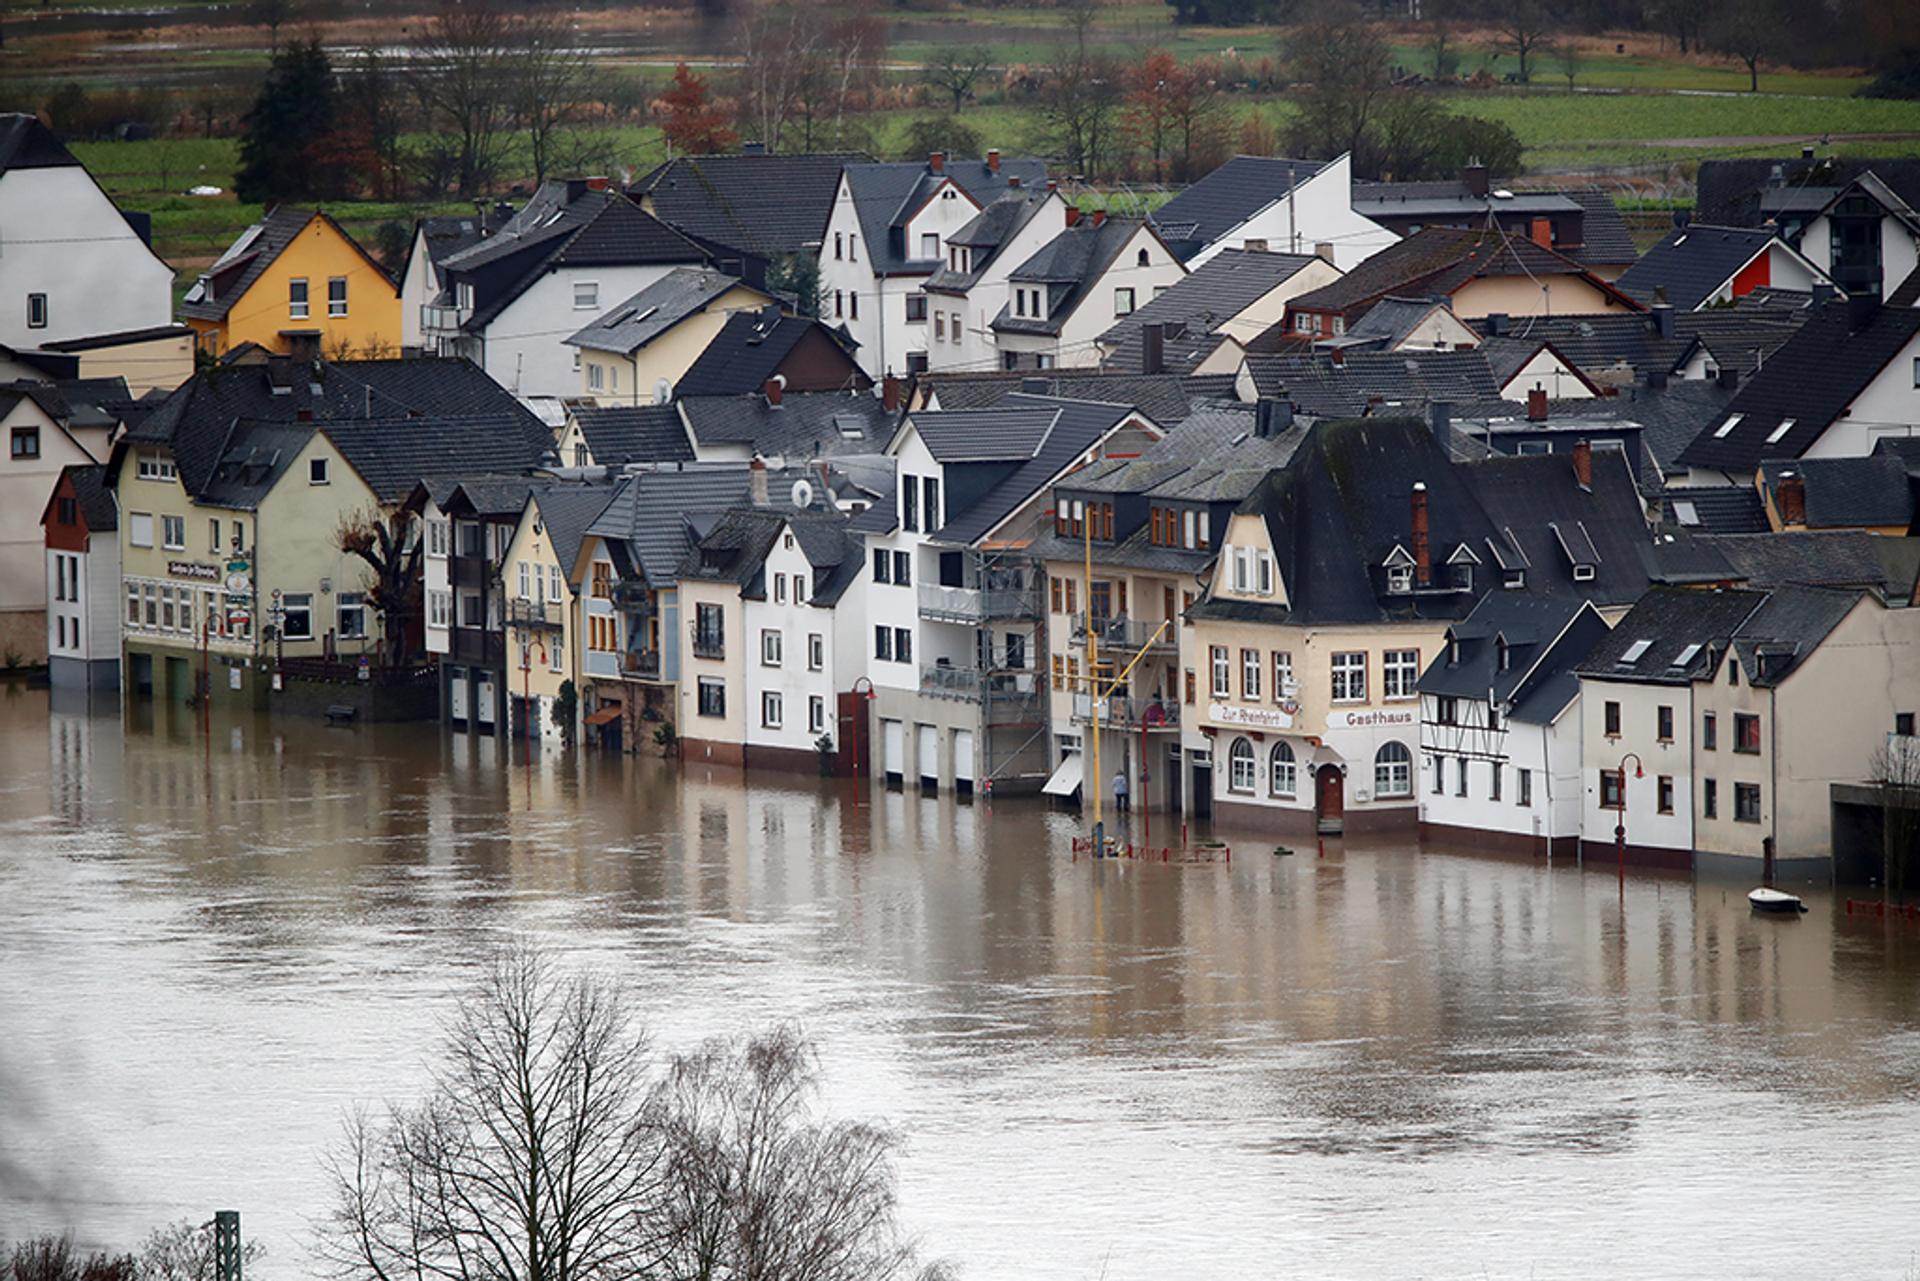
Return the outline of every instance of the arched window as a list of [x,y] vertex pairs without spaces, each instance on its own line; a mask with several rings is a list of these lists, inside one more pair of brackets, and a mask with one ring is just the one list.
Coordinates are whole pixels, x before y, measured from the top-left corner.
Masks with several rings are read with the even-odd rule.
[[1292,798],[1297,793],[1297,768],[1294,752],[1288,743],[1281,741],[1275,744],[1270,753],[1270,790],[1273,795]]
[[1137,265],[1144,268],[1150,266],[1150,258],[1149,251],[1145,248],[1138,250],[1137,259]]
[[1234,792],[1251,793],[1255,791],[1256,777],[1256,759],[1252,744],[1245,738],[1236,738],[1229,751],[1229,789]]
[[1375,798],[1405,797],[1412,795],[1411,753],[1405,745],[1397,741],[1389,741],[1378,750],[1375,760]]

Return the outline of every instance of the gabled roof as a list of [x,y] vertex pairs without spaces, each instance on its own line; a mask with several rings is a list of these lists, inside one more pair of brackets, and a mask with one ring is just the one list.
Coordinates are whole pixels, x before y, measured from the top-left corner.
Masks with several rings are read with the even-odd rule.
[[1773,460],[1761,465],[1761,480],[1779,510],[1778,482],[1788,473],[1798,476],[1803,484],[1806,525],[1810,528],[1857,528],[1897,526],[1903,534],[1915,517],[1914,495],[1905,464],[1896,455],[1877,453],[1869,456],[1825,459]]
[[1007,189],[1009,179],[1018,178],[1023,188],[1045,187],[1046,162],[1036,159],[1000,159],[996,168],[985,161],[949,158],[936,173],[927,162],[893,162],[849,163],[843,172],[861,228],[865,255],[875,275],[930,275],[942,266],[938,259],[918,258],[919,245],[906,245],[904,230],[913,215],[949,181],[982,209]]
[[[968,544],[991,535],[1002,523],[1094,449],[1116,429],[1139,416],[1133,406],[1017,394],[1006,399],[1003,410],[1032,415],[1023,427],[1006,430],[1002,458],[1013,465],[1011,471],[978,499],[958,512],[949,509],[947,522],[935,536],[942,542]],[[1039,432],[1031,453],[1022,460],[1018,453],[1023,441]],[[1045,428],[1036,427],[1040,414],[1049,415]]]
[[998,259],[1003,248],[1031,222],[1054,193],[1046,190],[1021,187],[1008,189],[945,240],[948,245],[966,247],[970,251],[967,271],[957,271],[945,264],[922,285],[925,290],[960,295],[969,290]]
[[530,490],[529,501],[536,504],[559,564],[570,571],[577,561],[580,547],[588,529],[612,499],[617,484],[609,479],[593,482],[552,482],[535,484]]
[[[1790,306],[1773,299],[1755,301],[1749,295],[1738,306],[1672,314],[1672,336],[1661,336],[1654,318],[1646,314],[1606,313],[1527,318],[1504,323],[1507,334],[1551,342],[1566,359],[1591,376],[1623,365],[1632,376],[1643,379],[1650,372],[1671,373],[1682,365],[1699,342],[1711,347],[1719,367],[1750,373],[1795,333],[1808,315],[1804,295],[1799,295],[1800,303]],[[1497,323],[1488,317],[1466,322],[1483,334],[1491,334]]]
[[1437,309],[1451,311],[1450,306],[1445,302],[1432,299],[1386,297],[1375,303],[1364,316],[1348,328],[1345,336],[1350,339],[1381,341],[1388,350],[1406,338]]
[[1667,301],[1678,310],[1692,311],[1705,304],[1777,239],[1771,228],[1739,228],[1695,224],[1674,229],[1615,280],[1618,287],[1649,306],[1656,301],[1655,289],[1665,288]]
[[1559,193],[1583,207],[1583,246],[1568,251],[1568,256],[1585,265],[1614,267],[1630,265],[1639,258],[1639,250],[1612,191],[1600,187],[1562,188]]
[[[1650,583],[1644,551],[1651,541],[1644,505],[1622,455],[1597,450],[1591,457],[1591,487],[1580,488],[1571,459],[1565,454],[1507,456],[1495,455],[1463,466],[1468,484],[1498,535],[1492,545],[1475,549],[1491,561],[1516,555],[1526,567],[1527,589],[1576,595],[1606,606],[1631,604]],[[1575,578],[1575,565],[1591,572],[1591,578]]]
[[243,421],[235,423],[226,437],[213,470],[206,482],[191,493],[195,501],[228,509],[253,510],[275,486],[296,457],[312,439],[316,425],[307,422]]
[[373,259],[324,211],[282,205],[269,210],[262,219],[243,231],[186,292],[178,310],[181,316],[210,321],[223,321],[233,306],[289,245],[316,219],[322,220],[359,255],[376,274],[391,287],[391,281],[383,267]]
[[867,391],[839,391],[831,392],[786,392],[778,406],[771,406],[760,392],[736,395],[686,397],[677,402],[695,442],[701,446],[741,445],[760,455],[796,461],[817,456],[881,453],[891,437],[899,415]]
[[1142,220],[1108,218],[1100,220],[1085,219],[1064,229],[1011,273],[1010,280],[1015,285],[1041,285],[1046,292],[1046,313],[1044,317],[1016,314],[1010,300],[990,323],[995,332],[1057,335],[1076,309],[1138,233],[1153,234]]
[[64,167],[78,167],[80,163],[53,132],[32,115],[20,113],[0,113],[0,176],[11,170]]
[[1475,278],[1521,276],[1533,279],[1548,276],[1578,276],[1627,310],[1639,310],[1641,305],[1567,256],[1491,226],[1469,230],[1444,227],[1428,227],[1364,259],[1339,280],[1291,300],[1290,307],[1295,310],[1353,312],[1389,295],[1427,296],[1451,293]]
[[[751,473],[747,463],[705,464],[693,463],[630,472],[620,480],[604,510],[588,525],[586,533],[620,545],[634,570],[655,589],[673,586],[687,552],[701,535],[715,526],[726,511],[751,504]],[[800,469],[768,473],[770,494],[785,494],[795,480],[807,479],[817,487],[817,478]],[[816,507],[825,501],[816,493]]]
[[1731,642],[1749,683],[1763,688],[1778,684],[1810,656],[1862,598],[1860,591],[1810,587],[1783,587],[1770,592],[1759,608],[1740,625]]
[[943,411],[993,406],[1015,393],[1133,405],[1157,424],[1168,426],[1182,422],[1206,402],[1235,399],[1235,378],[1231,374],[1199,376],[1175,374],[1150,375],[1085,370],[1075,371],[940,373],[917,375],[916,386],[931,389]]
[[1695,533],[1726,534],[1765,534],[1770,528],[1760,497],[1752,486],[1744,485],[1671,487],[1665,490],[1661,498],[1663,523]]
[[1329,354],[1301,351],[1272,355],[1254,353],[1246,356],[1246,369],[1261,397],[1290,400],[1300,411],[1326,417],[1359,417],[1377,405],[1415,405],[1439,401],[1454,403],[1500,400],[1502,382],[1495,376],[1486,354],[1478,348],[1466,351],[1346,352],[1337,364]]
[[1101,364],[1115,371],[1139,371],[1142,367],[1142,328],[1149,323],[1163,325],[1163,367],[1174,372],[1189,372],[1220,344],[1215,331],[1318,259],[1309,255],[1270,253],[1232,249],[1224,250],[1110,327],[1097,341],[1105,351]]
[[909,421],[932,456],[943,464],[982,462],[1026,462],[1037,455],[1060,416],[1058,408],[1007,404],[1003,407],[971,410],[925,411],[909,415]]
[[[111,532],[117,528],[117,505],[112,491],[107,482],[107,468],[103,463],[68,464],[61,473],[73,490],[78,514],[89,533]],[[56,484],[55,493],[50,495],[41,517],[42,525],[47,522],[58,488]]]
[[1654,587],[1644,594],[1606,637],[1602,638],[1576,670],[1582,677],[1680,685],[1711,674],[1735,633],[1766,599],[1764,591]]
[[[602,315],[563,341],[569,345],[629,356],[742,283],[738,278],[710,268],[679,267],[608,310]],[[770,296],[760,295],[770,303]]]
[[860,569],[864,544],[849,536],[847,517],[830,509],[802,509],[770,507],[736,507],[723,514],[681,561],[679,578],[735,583],[750,600],[766,598],[765,562],[786,529],[816,575],[806,601],[819,606],[833,606]]
[[763,258],[791,255],[820,244],[844,165],[871,161],[859,152],[824,152],[798,154],[735,154],[676,157],[663,163],[628,187],[628,196],[645,202],[659,219],[689,234]]
[[427,415],[419,417],[338,419],[312,425],[325,434],[382,502],[399,502],[422,477],[492,472],[509,473],[529,469],[548,461],[551,451],[550,437],[545,446],[526,431],[524,418],[517,414],[497,413],[474,415]]
[[1181,259],[1188,258],[1321,172],[1327,165],[1319,161],[1239,155],[1231,158],[1153,212],[1150,218],[1162,237]]
[[1448,628],[1449,641],[1420,676],[1419,692],[1494,702],[1508,708],[1508,719],[1550,725],[1579,692],[1573,669],[1609,629],[1592,604],[1569,596],[1498,591],[1488,593],[1466,618]]
[[1898,593],[1912,587],[1911,581],[1890,582],[1884,550],[1891,545],[1912,543],[1907,539],[1879,537],[1863,530],[1821,530],[1698,536],[1691,539],[1663,540],[1655,546],[1654,581],[1666,583],[1735,583],[1759,589],[1793,585],[1875,589]]
[[1721,413],[1679,457],[1687,466],[1750,473],[1767,458],[1794,458],[1805,452],[1920,332],[1920,308],[1877,308],[1859,324],[1852,304],[1838,301],[1819,308],[1747,383]]
[[733,313],[680,378],[674,390],[679,397],[743,394],[762,389],[800,345],[816,332],[844,356],[848,388],[871,384],[854,363],[850,350],[851,339],[816,318],[779,315],[777,307],[770,306],[757,311]]
[[676,404],[611,407],[579,406],[572,411],[596,465],[618,467],[632,463],[668,463],[693,460],[695,455]]

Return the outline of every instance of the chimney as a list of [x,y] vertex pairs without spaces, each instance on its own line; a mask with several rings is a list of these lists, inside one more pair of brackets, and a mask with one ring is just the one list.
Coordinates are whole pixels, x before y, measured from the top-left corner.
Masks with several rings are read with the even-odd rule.
[[1029,376],[1021,379],[1021,391],[1025,394],[1041,396],[1045,396],[1051,393],[1052,386],[1050,380],[1044,377],[1035,377]]
[[1097,209],[1092,212],[1091,217],[1092,225],[1097,228],[1103,225],[1106,219],[1106,209]]
[[315,419],[311,408],[302,408],[296,411],[296,421],[303,422],[311,422]]
[[605,191],[610,190],[610,179],[605,176],[590,176],[585,179],[586,190],[597,191]]
[[781,407],[785,381],[785,375],[776,374],[766,381],[763,388],[767,404],[773,408]]
[[986,153],[986,165],[989,172],[997,174],[1000,170],[1000,151],[996,148],[989,148]]
[[767,468],[765,461],[756,454],[750,462],[750,492],[752,504],[756,507],[765,507],[769,505],[769,492]]
[[1331,365],[1336,366],[1344,366],[1344,347],[1335,346],[1329,350],[1329,360]]
[[1277,396],[1260,398],[1256,403],[1255,436],[1264,439],[1270,439],[1286,431],[1293,425],[1294,408],[1292,403],[1284,393]]
[[1818,281],[1813,283],[1811,290],[1811,304],[1816,308],[1821,307],[1832,301],[1835,296],[1835,287],[1831,282]]
[[1009,174],[1006,181],[1009,189],[1019,189],[1022,185],[1022,180],[1020,175],[1014,174]]
[[928,166],[929,172],[936,175],[944,172],[945,153],[941,151],[931,151],[928,157]]
[[1530,422],[1544,422],[1549,418],[1548,393],[1544,388],[1531,388],[1527,394],[1527,417]]
[[900,409],[901,397],[901,383],[899,378],[892,374],[886,374],[882,381],[882,399],[883,407],[889,412],[896,412]]
[[1848,313],[1849,330],[1857,332],[1870,324],[1880,310],[1880,300],[1872,294],[1861,292],[1848,294]]
[[1416,583],[1422,587],[1431,586],[1431,564],[1429,544],[1429,528],[1427,488],[1423,482],[1416,482],[1411,493],[1411,530],[1412,552],[1415,562]]
[[1801,155],[1802,161],[1812,161],[1815,157],[1815,147],[1811,144],[1804,144],[1802,150]]
[[1143,324],[1142,329],[1142,350],[1141,373],[1146,376],[1164,373],[1164,325],[1158,322]]
[[[1065,212],[1065,226],[1070,228],[1076,226],[1080,220],[1080,211],[1077,206],[1067,205]],[[1053,184],[1049,183],[1050,189]]]
[[1057,180],[1049,178],[1046,183],[1046,190],[1050,192],[1058,191],[1058,184]]
[[1668,387],[1669,375],[1667,370],[1660,368],[1650,368],[1646,375],[1646,384],[1649,390],[1664,390]]
[[1489,176],[1487,166],[1475,159],[1461,169],[1461,182],[1470,195],[1484,199],[1489,193]]
[[587,184],[585,178],[572,178],[565,181],[566,202],[571,203],[579,199],[584,195],[587,188]]
[[751,140],[742,143],[742,154],[746,156],[766,156],[766,146],[763,141]]
[[1581,489],[1590,491],[1592,486],[1592,449],[1590,441],[1582,439],[1575,443],[1572,455],[1576,480]]
[[1336,265],[1334,259],[1334,248],[1332,242],[1328,241],[1315,242],[1314,249],[1314,255],[1330,265]]
[[1804,480],[1797,472],[1788,471],[1781,474],[1776,484],[1776,498],[1780,520],[1783,526],[1804,526],[1806,522]]
[[1429,404],[1429,422],[1431,434],[1442,450],[1448,450],[1451,446],[1451,403],[1444,401],[1434,401]]
[[1655,335],[1664,340],[1672,340],[1675,335],[1674,309],[1671,304],[1663,300],[1656,300],[1651,308],[1651,318]]
[[1487,335],[1494,337],[1504,336],[1508,333],[1509,317],[1507,313],[1489,313],[1485,318]]

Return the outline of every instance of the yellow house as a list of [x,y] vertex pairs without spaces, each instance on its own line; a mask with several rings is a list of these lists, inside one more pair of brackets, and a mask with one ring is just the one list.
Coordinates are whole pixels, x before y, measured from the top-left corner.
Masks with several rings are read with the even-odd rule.
[[602,405],[643,405],[666,402],[679,379],[704,352],[733,312],[757,310],[775,301],[772,296],[718,270],[681,266],[619,304],[564,341],[575,348],[581,393]]
[[[613,485],[553,483],[533,486],[500,564],[507,606],[507,677],[515,710],[511,723],[523,726],[524,702],[531,698],[536,711],[534,723],[543,740],[559,740],[580,726],[581,704],[579,609],[571,577],[588,526],[602,513],[613,493]],[[570,683],[575,693],[571,727],[562,724],[556,708],[564,686]]]
[[401,303],[394,284],[383,269],[325,212],[281,206],[242,233],[186,293],[179,310],[204,352],[217,357],[249,342],[279,354],[314,350],[336,360],[351,355],[370,357],[398,354],[401,337]]

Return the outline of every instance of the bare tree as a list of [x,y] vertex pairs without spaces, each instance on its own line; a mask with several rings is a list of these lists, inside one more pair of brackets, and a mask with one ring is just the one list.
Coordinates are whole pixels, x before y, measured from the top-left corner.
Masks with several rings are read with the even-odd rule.
[[1375,27],[1361,20],[1351,5],[1322,8],[1315,19],[1291,30],[1283,46],[1290,75],[1296,85],[1297,112],[1287,132],[1287,143],[1316,158],[1331,158],[1346,152],[1359,152],[1384,99],[1393,91],[1391,72],[1392,53],[1387,41]]
[[1569,95],[1575,91],[1575,83],[1581,67],[1581,59],[1579,47],[1570,36],[1554,44],[1552,51],[1555,63],[1560,73],[1566,79]]
[[499,172],[512,113],[509,67],[515,53],[513,21],[490,3],[446,0],[425,24],[416,48],[415,91],[430,117],[429,132],[440,144],[427,148],[430,163],[436,152],[445,152],[445,170],[457,193],[468,197],[483,193]]
[[1920,740],[1912,736],[1892,735],[1874,754],[1871,763],[1871,783],[1879,797],[1882,834],[1882,892],[1895,896],[1903,890],[1906,877],[1906,862],[1920,846]]
[[[141,1281],[216,1281],[220,1274],[217,1266],[213,1225],[209,1220],[197,1223],[190,1219],[184,1219],[150,1232],[138,1251],[134,1274]],[[250,1273],[259,1259],[265,1254],[265,1247],[250,1237],[241,1246],[242,1273]]]
[[1789,36],[1790,18],[1780,5],[1770,0],[1739,0],[1735,3],[1721,6],[1710,18],[1703,35],[1703,41],[1715,49],[1739,60],[1749,71],[1749,92],[1758,92],[1758,67],[1761,61],[1773,57]]
[[569,22],[563,15],[551,13],[515,22],[515,50],[508,67],[515,120],[526,135],[536,183],[544,182],[553,172],[563,132],[577,114],[577,103],[586,91],[590,64]]
[[973,97],[975,86],[991,68],[991,53],[981,45],[962,46],[941,45],[923,67],[923,75],[929,84],[951,95],[954,115],[958,115],[966,101]]
[[354,556],[372,569],[375,577],[366,598],[382,620],[381,660],[390,666],[403,666],[411,656],[410,625],[419,617],[421,590],[418,576],[423,543],[410,518],[400,511],[386,512],[373,508],[342,515],[335,534],[335,544],[341,552]]
[[1518,62],[1517,78],[1524,83],[1531,80],[1532,59],[1537,49],[1549,39],[1555,24],[1554,16],[1545,0],[1500,0],[1493,8],[1492,16],[1496,38],[1493,43],[1496,51],[1514,54]]

